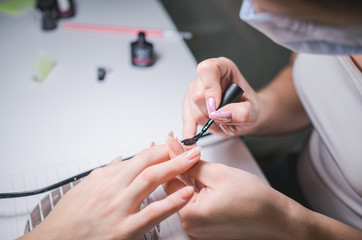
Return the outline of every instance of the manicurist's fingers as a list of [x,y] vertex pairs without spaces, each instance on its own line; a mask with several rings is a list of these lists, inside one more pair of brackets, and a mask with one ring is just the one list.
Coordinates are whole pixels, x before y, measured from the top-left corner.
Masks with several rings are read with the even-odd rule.
[[139,174],[131,184],[125,189],[125,193],[131,201],[132,206],[130,206],[130,210],[132,207],[136,208],[141,202],[145,198],[158,186],[163,183],[166,182],[180,174],[186,171],[194,165],[200,158],[200,147],[196,147],[170,160],[156,165],[151,166],[147,168]]
[[[216,112],[210,114],[210,118],[214,120],[215,122],[224,124],[222,123],[233,125],[249,125],[256,121],[256,115],[255,110],[252,109],[251,103],[249,101],[245,102],[232,103],[225,106]],[[229,113],[227,121],[226,122],[224,118],[222,118],[223,113]],[[223,114],[226,115],[228,114]]]
[[222,92],[221,81],[221,74],[219,64],[220,66],[220,61],[218,58],[214,59],[208,59],[200,63],[197,68],[198,76],[202,83],[205,103],[208,103],[210,99],[216,100],[214,104],[216,107],[220,104]]
[[[194,104],[196,103],[192,102],[189,102],[185,104],[191,105],[187,108],[189,109],[184,109],[183,116],[183,121],[184,125],[183,130],[183,138],[189,138],[193,137],[196,133],[197,126],[200,125],[205,125],[209,119],[207,112],[204,113],[200,107]],[[186,112],[188,113],[186,115],[185,111]]]
[[201,160],[199,160],[194,166],[184,173],[187,175],[192,178],[193,178],[198,181],[202,184],[206,186],[209,186],[219,182],[223,180],[223,174],[222,174],[224,166],[226,165],[214,163],[209,163],[205,161]]

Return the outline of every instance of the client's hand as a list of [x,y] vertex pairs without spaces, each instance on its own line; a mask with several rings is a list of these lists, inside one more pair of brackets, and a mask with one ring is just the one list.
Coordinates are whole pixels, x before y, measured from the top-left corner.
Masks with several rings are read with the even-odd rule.
[[170,160],[168,153],[168,148],[165,144],[144,150],[128,162],[116,161],[105,167],[94,170],[87,178],[67,193],[48,216],[42,224],[22,238],[25,239],[139,239],[148,230],[184,206],[190,199],[194,192],[192,187],[184,187],[179,189],[165,199],[155,202],[140,210],[140,204],[157,186],[171,179],[187,170],[200,159],[200,149],[196,147]]

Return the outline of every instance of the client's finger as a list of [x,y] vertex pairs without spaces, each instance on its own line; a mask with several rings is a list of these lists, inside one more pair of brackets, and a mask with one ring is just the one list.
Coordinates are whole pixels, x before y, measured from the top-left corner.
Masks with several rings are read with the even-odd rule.
[[139,207],[139,205],[143,199],[147,197],[153,190],[161,184],[168,181],[173,178],[182,173],[186,171],[194,165],[200,158],[200,147],[196,147],[191,150],[180,155],[166,162],[151,166],[147,168],[139,174],[124,192],[128,197],[131,201],[132,206],[129,206],[130,209]]
[[194,192],[192,186],[188,186],[183,188],[162,200],[158,201],[152,203],[142,210],[134,215],[132,219],[137,229],[142,232],[145,232],[168,217],[182,208],[191,198]]
[[122,157],[118,157],[116,158],[109,163],[109,165],[110,165],[122,162],[123,160],[123,158]]
[[169,136],[167,137],[167,141],[169,156],[171,158],[173,158],[183,153],[184,151],[183,147],[182,146],[175,138]]
[[175,192],[185,187],[186,185],[181,181],[177,178],[175,178],[163,184],[163,187],[168,196]]
[[116,164],[112,165],[115,173],[122,182],[122,185],[127,185],[133,181],[143,170],[152,165],[167,161],[170,159],[168,155],[168,148],[165,144],[163,145],[159,145],[143,150],[139,153],[133,158],[128,161],[126,166],[123,164]]

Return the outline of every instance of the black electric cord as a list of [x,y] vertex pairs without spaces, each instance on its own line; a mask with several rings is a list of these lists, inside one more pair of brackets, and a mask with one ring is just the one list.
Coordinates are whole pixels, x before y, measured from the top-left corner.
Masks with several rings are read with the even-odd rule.
[[[0,199],[10,198],[14,198],[25,197],[35,195],[53,190],[66,184],[73,182],[82,178],[90,174],[94,169],[104,167],[108,165],[106,164],[89,170],[58,182],[48,186],[33,190],[18,192],[16,192],[0,193]],[[122,159],[122,161],[125,161],[130,159],[134,157],[135,155]],[[211,133],[208,133],[201,136],[204,137],[211,135]]]
[[[0,199],[9,198],[14,198],[30,196],[35,195],[49,191],[55,189],[71,182],[73,182],[82,178],[90,174],[94,169],[99,168],[106,166],[108,165],[106,164],[101,166],[100,166],[86,171],[61,181],[45,187],[33,190],[18,192],[0,193]],[[131,159],[131,158],[135,156],[133,156],[122,159],[123,161]]]

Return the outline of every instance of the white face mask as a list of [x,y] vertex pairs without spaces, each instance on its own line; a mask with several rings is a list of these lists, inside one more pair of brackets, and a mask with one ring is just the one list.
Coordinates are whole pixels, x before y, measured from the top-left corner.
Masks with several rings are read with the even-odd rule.
[[267,36],[275,42],[295,52],[327,54],[344,54],[349,55],[362,53],[362,27],[334,27],[326,26],[309,22],[300,21],[275,15],[268,13],[255,13],[253,5],[250,0],[244,0],[240,12],[240,18]]

